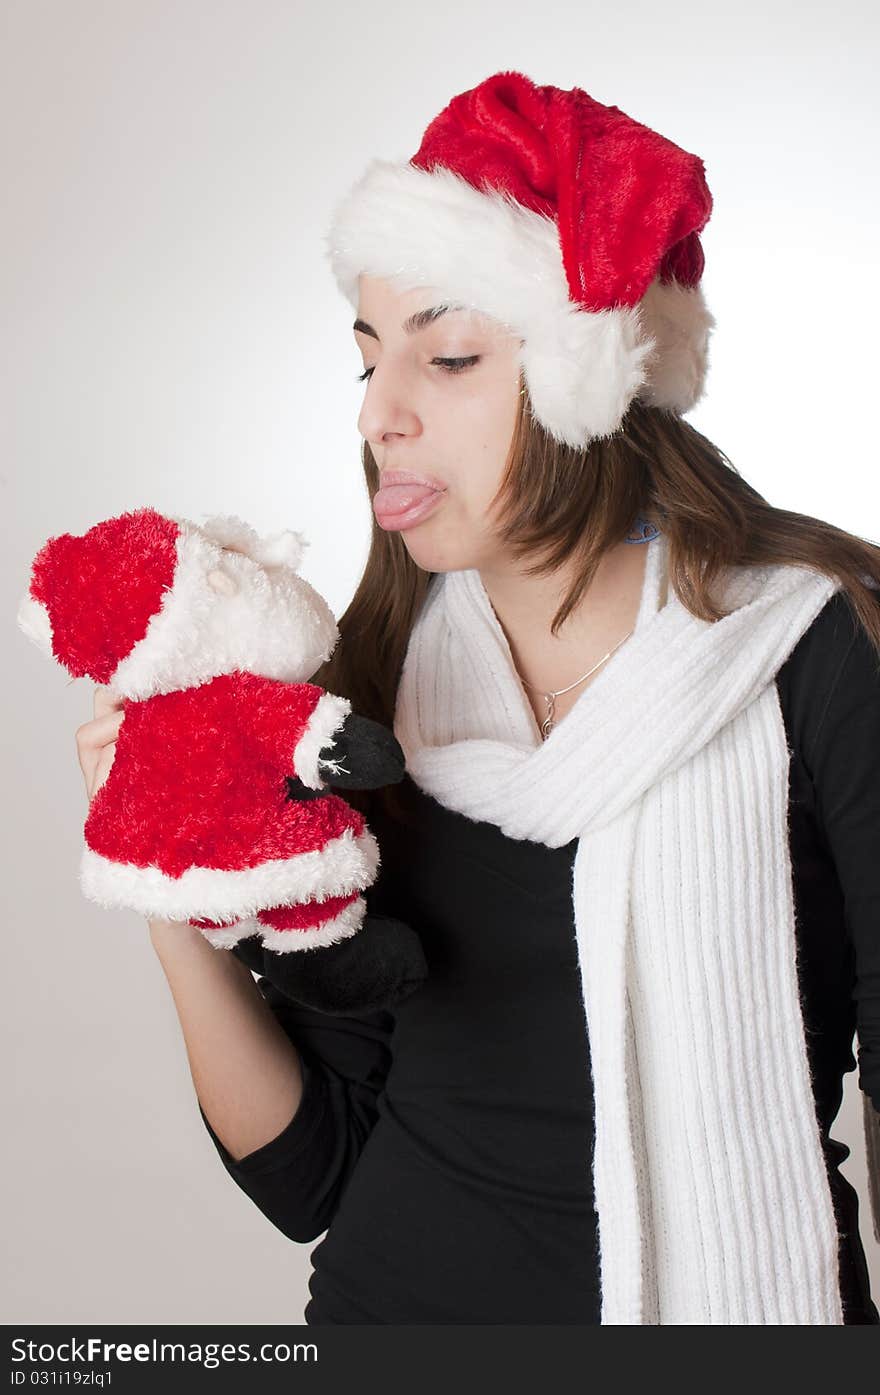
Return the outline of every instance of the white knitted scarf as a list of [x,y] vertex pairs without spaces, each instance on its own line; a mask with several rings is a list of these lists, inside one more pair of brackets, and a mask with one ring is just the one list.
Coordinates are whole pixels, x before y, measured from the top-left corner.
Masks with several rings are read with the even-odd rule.
[[592,1166],[600,1244],[602,1324],[842,1324],[838,1235],[811,1087],[796,968],[796,943],[787,820],[789,749],[773,676],[839,583],[805,567],[728,568],[719,597],[731,613],[713,624],[694,617],[668,587],[666,537],[651,541],[635,632],[595,676],[544,742],[517,675],[509,646],[476,569],[435,575],[410,639],[398,694],[395,727],[414,783],[445,806],[475,820],[490,822],[508,836],[560,848],[577,838],[573,875],[573,911],[594,1092],[596,1132]]

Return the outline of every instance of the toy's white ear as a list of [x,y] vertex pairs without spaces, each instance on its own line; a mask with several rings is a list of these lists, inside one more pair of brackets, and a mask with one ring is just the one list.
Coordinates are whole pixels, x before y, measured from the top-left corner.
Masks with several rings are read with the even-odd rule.
[[278,533],[259,538],[257,559],[267,566],[282,565],[294,570],[299,570],[305,548],[310,544],[303,534],[290,530],[285,530]]
[[237,551],[247,556],[252,556],[258,537],[254,529],[235,515],[212,515],[199,524],[200,531],[209,539],[222,547]]
[[222,546],[237,551],[263,566],[274,566],[283,565],[297,571],[302,559],[304,550],[309,544],[303,534],[290,530],[285,530],[263,536],[259,535],[250,525],[234,515],[213,515],[199,525],[206,537]]

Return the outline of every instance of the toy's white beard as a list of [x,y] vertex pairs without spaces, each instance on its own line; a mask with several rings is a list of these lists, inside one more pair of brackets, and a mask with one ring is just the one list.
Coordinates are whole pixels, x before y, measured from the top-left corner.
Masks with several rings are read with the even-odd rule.
[[52,646],[52,630],[50,618],[46,607],[28,592],[21,600],[17,614],[17,622],[20,629],[49,657],[54,657]]

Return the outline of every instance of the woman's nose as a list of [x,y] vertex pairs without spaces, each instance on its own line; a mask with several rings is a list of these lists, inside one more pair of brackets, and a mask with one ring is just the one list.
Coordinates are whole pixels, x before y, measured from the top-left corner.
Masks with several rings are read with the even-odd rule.
[[382,446],[392,437],[419,434],[421,429],[419,416],[414,407],[406,401],[402,391],[391,388],[382,391],[380,383],[374,386],[370,382],[358,418],[358,429],[362,437],[371,444]]

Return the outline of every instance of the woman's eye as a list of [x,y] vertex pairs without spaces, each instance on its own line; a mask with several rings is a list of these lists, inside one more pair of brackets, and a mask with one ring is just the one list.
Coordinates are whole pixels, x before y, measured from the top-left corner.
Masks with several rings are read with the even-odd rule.
[[430,362],[442,366],[446,371],[453,372],[459,372],[479,361],[479,355],[471,355],[473,356],[454,358],[435,358]]
[[[430,361],[441,367],[446,371],[452,373],[460,372],[473,365],[479,361],[479,355],[453,358],[436,358]],[[368,367],[364,372],[357,376],[356,381],[361,382],[368,380],[374,371],[374,367]]]

